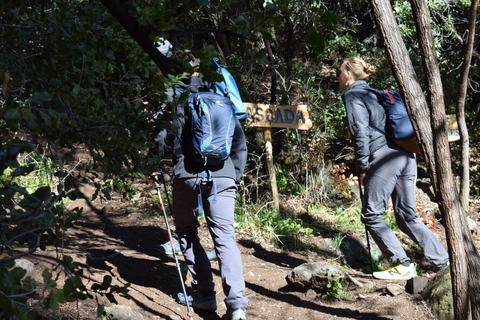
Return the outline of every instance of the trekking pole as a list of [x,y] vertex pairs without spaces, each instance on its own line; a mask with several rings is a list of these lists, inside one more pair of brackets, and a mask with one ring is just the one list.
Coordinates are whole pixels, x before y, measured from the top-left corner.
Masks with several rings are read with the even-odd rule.
[[170,210],[170,213],[173,214],[172,209],[173,208],[171,203],[169,194],[166,183],[164,175],[166,174],[162,174],[161,177],[162,175],[162,180],[164,188],[166,193],[168,205]]
[[168,221],[167,215],[164,206],[160,191],[160,185],[158,182],[158,173],[154,172],[156,173],[151,174],[155,177],[155,188],[157,192],[164,217],[166,225],[168,235],[172,250],[175,260],[177,269],[181,282],[182,289],[186,300],[187,310],[187,315],[190,320],[193,320],[193,318],[188,300],[188,298],[180,266],[173,241],[170,227]]
[[[366,249],[368,250],[371,264],[371,268],[373,274],[374,271],[374,264],[372,256],[368,230],[366,224],[365,225],[365,231],[366,235],[367,247]],[[363,194],[362,187],[359,180],[358,186],[359,184],[360,197],[362,206],[362,210],[363,210],[364,204],[364,199]]]
[[[374,271],[374,265],[372,256],[368,230],[366,224],[363,225],[365,225],[365,229],[367,245],[366,249],[368,250],[371,264],[371,268],[373,274]],[[361,203],[362,209],[361,209],[363,212],[364,204],[364,197],[362,188],[360,180],[360,175],[358,174],[359,179],[358,182]],[[355,165],[357,170],[357,174],[359,172],[359,168],[358,163],[356,157],[355,158]],[[350,130],[347,125],[347,131],[350,138],[351,134]],[[354,153],[356,153],[355,146],[355,144],[353,144]]]

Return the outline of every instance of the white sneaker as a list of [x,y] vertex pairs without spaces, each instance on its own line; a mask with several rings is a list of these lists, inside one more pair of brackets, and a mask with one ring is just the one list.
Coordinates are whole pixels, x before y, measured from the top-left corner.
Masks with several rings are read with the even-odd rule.
[[408,280],[412,278],[417,276],[416,270],[415,269],[415,265],[411,262],[410,266],[406,267],[401,264],[395,265],[391,267],[384,271],[376,272],[373,273],[373,277],[378,279],[387,280]]
[[232,309],[231,320],[246,320],[245,308],[237,308],[233,310]]

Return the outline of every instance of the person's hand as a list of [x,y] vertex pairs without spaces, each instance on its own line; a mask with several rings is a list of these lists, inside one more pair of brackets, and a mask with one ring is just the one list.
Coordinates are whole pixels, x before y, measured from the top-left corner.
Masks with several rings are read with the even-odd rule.
[[142,102],[145,106],[145,107],[142,112],[148,112],[148,104],[150,103],[142,100]]
[[147,183],[159,183],[157,176],[158,174],[162,174],[160,173],[155,172],[150,175],[146,176],[146,179]]
[[155,180],[153,176],[146,176],[146,181],[148,184],[156,182],[155,181]]
[[358,177],[359,186],[364,186],[364,179],[366,175],[366,172],[362,173],[360,173]]

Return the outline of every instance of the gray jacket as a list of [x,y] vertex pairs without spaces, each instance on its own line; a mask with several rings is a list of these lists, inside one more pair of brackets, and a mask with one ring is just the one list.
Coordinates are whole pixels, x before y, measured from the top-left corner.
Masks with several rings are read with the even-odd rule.
[[376,151],[387,144],[386,136],[378,130],[384,130],[386,118],[384,109],[379,103],[376,96],[373,92],[366,90],[369,86],[365,80],[357,80],[344,91],[342,98],[346,108],[348,123],[354,146],[358,169],[360,173],[368,171],[370,166],[370,156]]

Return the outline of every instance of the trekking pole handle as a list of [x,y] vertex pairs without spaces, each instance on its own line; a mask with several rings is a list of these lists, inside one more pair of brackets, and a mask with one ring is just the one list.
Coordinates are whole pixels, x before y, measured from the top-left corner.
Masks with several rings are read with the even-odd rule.
[[152,175],[154,178],[155,188],[157,191],[161,189],[159,188],[161,188],[158,180],[158,175],[161,173],[157,172],[153,172]]

